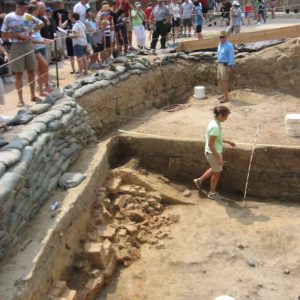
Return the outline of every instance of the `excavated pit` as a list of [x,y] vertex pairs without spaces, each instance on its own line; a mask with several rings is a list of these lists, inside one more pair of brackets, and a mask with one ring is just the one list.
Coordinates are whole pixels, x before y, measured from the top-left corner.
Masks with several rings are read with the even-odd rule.
[[[107,88],[101,95],[101,102],[97,101],[98,91],[90,92],[78,101],[88,113],[93,128],[99,137],[117,128],[125,129],[128,133],[86,148],[71,169],[85,174],[87,178],[81,185],[71,190],[57,192],[44,206],[25,232],[19,243],[8,257],[0,278],[4,299],[42,299],[46,295],[60,299],[210,299],[222,294],[229,294],[237,299],[296,299],[300,294],[296,289],[300,275],[299,258],[300,242],[298,237],[300,209],[299,204],[300,183],[299,162],[299,140],[285,136],[283,118],[285,113],[299,109],[299,86],[295,82],[299,72],[290,62],[299,60],[299,40],[288,41],[288,54],[283,46],[276,46],[271,54],[265,50],[239,62],[239,72],[234,76],[232,86],[234,99],[228,105],[232,111],[231,119],[224,129],[229,138],[239,141],[237,149],[225,149],[226,165],[220,183],[220,190],[225,196],[224,201],[216,202],[207,199],[205,193],[198,193],[190,182],[207,167],[203,152],[204,145],[201,136],[211,115],[211,108],[216,105],[215,68],[214,63],[198,64],[187,62],[164,67],[164,73],[151,71],[140,79],[131,81],[131,89],[126,89],[126,81]],[[184,102],[198,82],[206,84],[208,99],[201,101],[189,99],[191,107],[171,115],[157,110],[167,104]],[[249,181],[247,202],[245,207],[241,204],[258,119],[261,123],[261,131],[255,153]],[[280,68],[289,72],[276,91],[272,90],[278,79],[276,73],[269,72],[275,56]],[[48,207],[55,200],[62,204],[52,219]],[[178,85],[179,76],[186,78],[184,84]],[[267,77],[265,84],[262,89],[262,78]],[[13,274],[18,269],[17,279]],[[256,265],[251,267],[249,261]]]

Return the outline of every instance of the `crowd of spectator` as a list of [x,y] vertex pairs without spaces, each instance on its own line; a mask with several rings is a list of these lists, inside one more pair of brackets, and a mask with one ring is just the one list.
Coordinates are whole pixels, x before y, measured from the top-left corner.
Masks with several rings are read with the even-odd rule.
[[[266,4],[263,0],[242,0],[244,2],[225,0],[218,4],[215,0],[157,0],[156,4],[149,2],[144,9],[139,1],[132,3],[127,0],[118,0],[102,1],[99,11],[89,5],[89,0],[80,0],[71,11],[65,10],[64,0],[57,0],[55,9],[46,6],[45,2],[37,0],[18,0],[14,12],[0,15],[1,36],[0,61],[0,74],[6,83],[15,81],[19,99],[18,106],[24,106],[22,91],[23,83],[23,72],[27,71],[31,95],[31,101],[38,102],[52,91],[53,87],[49,84],[48,75],[49,64],[65,59],[70,59],[71,73],[75,76],[82,76],[88,74],[89,69],[104,68],[112,63],[112,58],[134,50],[141,54],[155,52],[158,40],[162,49],[166,48],[166,42],[168,37],[175,39],[196,35],[198,39],[202,39],[202,28],[205,24],[209,27],[217,25],[226,26],[229,33],[239,33],[241,25],[250,25],[253,20],[257,22],[266,22],[267,4],[271,10],[273,18],[277,0],[271,0]],[[132,48],[132,31],[136,35],[137,49]],[[38,84],[38,96],[35,95],[35,80]],[[146,47],[146,40],[150,40],[150,48]],[[9,59],[12,63],[10,69],[7,63]],[[221,18],[214,18],[218,14]]]

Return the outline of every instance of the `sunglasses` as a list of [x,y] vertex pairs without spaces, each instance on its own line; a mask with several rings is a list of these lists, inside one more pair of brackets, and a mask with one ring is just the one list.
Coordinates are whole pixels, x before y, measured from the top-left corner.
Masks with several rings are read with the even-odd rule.
[[225,36],[219,36],[219,38],[225,38]]

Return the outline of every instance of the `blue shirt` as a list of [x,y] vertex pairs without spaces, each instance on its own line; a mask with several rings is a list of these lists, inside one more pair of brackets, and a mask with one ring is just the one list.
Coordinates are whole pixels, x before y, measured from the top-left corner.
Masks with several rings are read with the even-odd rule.
[[202,13],[202,7],[200,3],[198,6],[195,6],[195,25],[202,25],[203,23],[203,21],[201,17]]
[[219,43],[218,48],[217,55],[217,59],[218,63],[226,63],[230,66],[233,66],[234,64],[234,49],[232,43],[228,42],[230,41],[226,41],[223,43]]

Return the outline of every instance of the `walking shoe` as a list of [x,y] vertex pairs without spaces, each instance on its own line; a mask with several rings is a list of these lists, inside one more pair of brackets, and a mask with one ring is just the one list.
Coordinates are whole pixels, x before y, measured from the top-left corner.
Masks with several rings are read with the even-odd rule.
[[193,180],[195,185],[197,189],[201,190],[202,182],[199,178],[197,179],[195,179]]
[[207,196],[209,199],[216,200],[222,200],[222,196],[221,196],[216,192],[209,192]]

